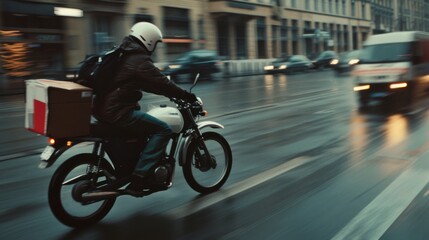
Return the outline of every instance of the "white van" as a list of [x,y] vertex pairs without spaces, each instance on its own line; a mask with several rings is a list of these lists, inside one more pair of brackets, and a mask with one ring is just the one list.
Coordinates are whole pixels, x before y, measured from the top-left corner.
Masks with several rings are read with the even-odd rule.
[[370,36],[364,44],[364,46],[359,56],[359,62],[355,67],[352,74],[355,76],[355,85],[354,90],[358,95],[360,106],[364,106],[368,104],[371,99],[394,100],[399,101],[404,104],[411,104],[423,96],[429,89],[429,33],[413,31],[407,32],[395,32]]

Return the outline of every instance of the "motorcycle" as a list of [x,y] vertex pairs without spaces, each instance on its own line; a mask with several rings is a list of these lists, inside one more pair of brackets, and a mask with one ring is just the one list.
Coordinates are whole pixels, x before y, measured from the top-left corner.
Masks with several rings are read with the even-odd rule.
[[[140,153],[144,148],[149,136],[142,138],[127,135],[120,130],[105,123],[92,123],[90,136],[61,139],[49,139],[50,143],[41,154],[40,168],[48,168],[66,151],[80,143],[90,143],[92,149],[91,153],[79,153],[66,160],[56,169],[49,183],[48,199],[50,208],[54,216],[65,225],[76,228],[86,226],[97,223],[108,214],[119,196],[128,195],[136,197],[142,197],[160,191],[169,189],[172,185],[176,162],[182,167],[184,177],[189,186],[194,190],[202,194],[206,194],[219,190],[225,183],[230,173],[232,166],[232,152],[229,144],[221,134],[213,131],[201,131],[207,128],[220,129],[225,126],[213,121],[199,121],[200,117],[206,116],[207,112],[203,110],[203,104],[201,100],[197,103],[190,103],[174,98],[170,98],[176,107],[162,105],[147,112],[170,125],[174,133],[167,148],[165,157],[154,166],[153,177],[158,185],[152,189],[147,189],[138,195],[131,194],[125,189],[131,180],[131,175],[136,164]],[[191,89],[197,84],[197,76]]]

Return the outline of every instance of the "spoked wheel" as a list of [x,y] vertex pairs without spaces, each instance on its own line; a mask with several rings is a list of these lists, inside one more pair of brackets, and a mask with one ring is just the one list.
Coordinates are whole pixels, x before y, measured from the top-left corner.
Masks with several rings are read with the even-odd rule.
[[[211,156],[206,156],[204,150],[200,149],[196,141],[193,141],[188,149],[186,162],[183,168],[184,177],[192,189],[203,194],[216,191],[221,188],[226,181],[230,173],[232,166],[232,154],[231,149],[228,143],[220,134],[213,132],[207,132],[203,134],[204,141]],[[214,166],[209,163],[212,159],[215,163]]]
[[[71,227],[81,227],[96,223],[106,216],[113,206],[117,198],[112,198],[105,200],[92,202],[83,204],[79,201],[82,194],[94,188],[94,186],[100,186],[105,184],[110,181],[103,173],[103,169],[112,174],[114,171],[110,163],[103,159],[101,163],[101,168],[97,171],[93,171],[98,162],[98,156],[90,154],[79,154],[65,161],[55,172],[50,182],[48,197],[50,208],[56,218],[62,223]],[[95,175],[99,176],[96,184],[92,180]]]

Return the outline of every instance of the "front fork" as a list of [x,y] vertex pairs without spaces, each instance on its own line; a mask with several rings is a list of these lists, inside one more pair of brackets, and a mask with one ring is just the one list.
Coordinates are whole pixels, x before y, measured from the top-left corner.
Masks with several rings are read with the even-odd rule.
[[[206,171],[210,169],[210,168],[215,169],[217,165],[216,161],[212,158],[210,153],[205,143],[204,138],[199,129],[196,129],[193,133],[197,146],[196,152],[195,150],[196,158],[200,160],[199,161],[198,168],[203,171]],[[200,149],[204,154],[202,155]]]
[[[200,149],[202,149],[203,150],[205,154],[209,154],[209,152],[204,141],[204,139],[201,133],[201,130],[205,128],[212,128],[217,129],[224,128],[224,126],[216,122],[212,121],[202,121],[197,123],[196,122],[197,126],[195,129],[195,126],[193,132],[192,132],[183,137],[180,143],[178,148],[179,150],[178,154],[179,158],[179,164],[180,166],[184,166],[187,160],[188,156],[187,157],[189,147],[190,147],[192,143],[196,141],[199,145]],[[201,153],[198,153],[200,157],[202,157]]]

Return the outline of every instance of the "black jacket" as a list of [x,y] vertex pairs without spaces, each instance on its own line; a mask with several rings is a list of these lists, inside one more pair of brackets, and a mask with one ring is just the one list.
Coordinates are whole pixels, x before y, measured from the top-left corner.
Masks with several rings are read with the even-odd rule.
[[95,96],[93,107],[93,114],[98,120],[107,122],[114,123],[135,110],[139,100],[144,96],[141,91],[187,100],[192,100],[194,96],[179,87],[160,72],[158,68],[154,66],[149,53],[143,46],[139,44],[131,37],[125,37],[121,45],[125,52],[122,62],[114,81],[115,90],[105,96]]

